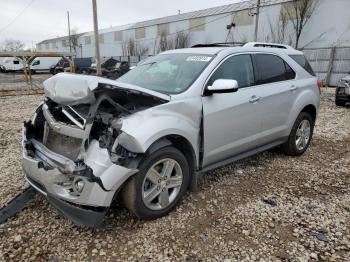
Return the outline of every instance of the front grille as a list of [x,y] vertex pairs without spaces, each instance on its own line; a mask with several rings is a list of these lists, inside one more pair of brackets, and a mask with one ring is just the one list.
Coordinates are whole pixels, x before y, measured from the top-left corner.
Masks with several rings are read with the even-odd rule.
[[46,141],[44,141],[45,146],[52,151],[56,153],[64,156],[74,161],[77,160],[82,144],[82,139],[80,139],[63,135],[56,132],[51,128],[48,128],[47,131]]

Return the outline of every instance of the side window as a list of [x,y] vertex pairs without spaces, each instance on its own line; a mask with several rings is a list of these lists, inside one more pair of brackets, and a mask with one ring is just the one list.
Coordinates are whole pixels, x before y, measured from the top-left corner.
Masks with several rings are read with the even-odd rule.
[[285,62],[284,61],[286,72],[286,80],[290,80],[295,79],[296,75],[296,74],[292,68]]
[[209,86],[213,84],[215,80],[220,79],[226,79],[237,80],[239,88],[247,87],[253,85],[255,80],[254,77],[254,71],[252,63],[251,56],[249,55],[237,55],[229,58],[220,65],[220,66],[214,73],[211,77],[208,83]]
[[313,76],[317,76],[316,75],[313,70],[310,64],[304,55],[290,55],[290,57],[294,60],[307,71],[307,72]]
[[282,81],[289,80],[295,78],[295,73],[289,65],[281,58],[277,56],[268,54],[256,54],[255,57],[256,64],[259,77],[258,76],[257,84],[264,84]]

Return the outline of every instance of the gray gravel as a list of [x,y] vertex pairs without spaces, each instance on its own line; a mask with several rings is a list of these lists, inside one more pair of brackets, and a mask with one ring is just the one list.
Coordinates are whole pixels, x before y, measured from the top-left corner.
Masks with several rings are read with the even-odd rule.
[[[207,175],[201,182],[199,192],[187,194],[180,206],[168,216],[154,221],[140,221],[134,218],[123,207],[114,207],[109,213],[105,228],[97,230],[80,228],[63,218],[39,195],[33,200],[25,210],[6,223],[0,226],[0,261],[9,260],[20,261],[24,260],[37,261],[43,260],[64,261],[102,260],[107,261],[238,261],[318,261],[350,261],[350,108],[339,108],[334,105],[333,89],[327,89],[322,96],[322,103],[314,138],[310,148],[302,157],[292,158],[283,155],[276,149],[216,170]],[[21,155],[20,144],[21,123],[31,115],[42,97],[32,96],[0,98],[0,188],[0,205],[3,205],[27,186],[22,177],[20,159]]]
[[25,79],[24,72],[9,72],[7,73],[0,73],[0,91],[19,90],[24,90],[36,88],[43,88],[42,86],[42,82],[52,76],[51,74],[47,73],[37,73],[32,75],[32,85],[28,84],[24,81]]

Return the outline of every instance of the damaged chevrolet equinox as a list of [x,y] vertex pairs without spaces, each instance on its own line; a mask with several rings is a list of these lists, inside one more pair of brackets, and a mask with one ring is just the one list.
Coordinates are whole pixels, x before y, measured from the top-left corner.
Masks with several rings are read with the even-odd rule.
[[23,168],[26,180],[38,191],[45,195],[49,202],[63,214],[78,225],[97,226],[102,222],[107,211],[117,198],[133,213],[141,219],[155,219],[168,214],[180,201],[187,189],[195,185],[199,176],[207,171],[279,145],[287,155],[296,156],[303,154],[310,144],[320,101],[320,85],[302,53],[288,46],[250,43],[240,47],[212,46],[173,50],[148,58],[118,80],[110,80],[94,76],[61,73],[44,82],[45,97],[30,121],[25,122],[23,132]]

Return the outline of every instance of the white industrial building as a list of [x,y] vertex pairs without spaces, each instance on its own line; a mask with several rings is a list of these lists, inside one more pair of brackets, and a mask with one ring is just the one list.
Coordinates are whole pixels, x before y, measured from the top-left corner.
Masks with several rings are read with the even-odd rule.
[[[128,55],[125,49],[126,44],[130,40],[136,44],[137,54],[142,55],[152,55],[160,51],[159,42],[162,35],[166,35],[166,42],[174,41],[177,31],[185,34],[189,39],[189,45],[231,41],[242,42],[253,41],[256,15],[254,16],[256,0],[252,0],[229,5],[222,6],[186,13],[120,26],[99,30],[101,56],[106,57]],[[321,0],[306,26],[301,36],[299,48],[313,48],[350,45],[350,17],[348,13],[350,9],[350,0]],[[260,11],[258,41],[282,42],[286,44],[291,44],[295,43],[291,20],[287,22],[286,30],[283,37],[281,33],[281,14],[291,7],[288,0],[262,0]],[[94,39],[93,32],[87,32],[79,35],[75,50],[77,57],[94,57]],[[59,38],[45,40],[37,44],[37,51],[52,51],[69,52],[68,36]],[[236,25],[230,30],[226,29],[228,25],[232,23]]]

